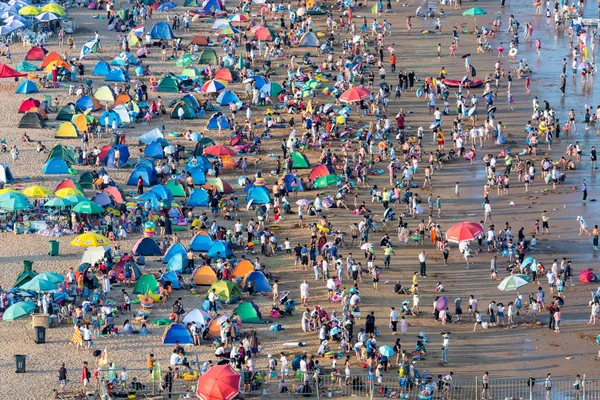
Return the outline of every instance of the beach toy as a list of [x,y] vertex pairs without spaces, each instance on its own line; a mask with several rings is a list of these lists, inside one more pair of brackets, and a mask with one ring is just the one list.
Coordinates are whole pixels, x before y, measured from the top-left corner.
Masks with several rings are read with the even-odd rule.
[[518,49],[516,48],[512,48],[508,53],[509,56],[512,57],[516,57],[516,56],[518,53]]
[[151,299],[154,303],[158,303],[160,300],[160,296],[159,294],[155,294],[151,292],[146,293],[148,294],[142,295],[138,295],[138,300],[139,298],[141,302],[143,298],[147,297]]
[[417,97],[420,98],[423,96],[423,90],[421,89],[417,89],[416,94]]
[[173,137],[180,137],[182,134],[179,132],[170,132],[169,135]]

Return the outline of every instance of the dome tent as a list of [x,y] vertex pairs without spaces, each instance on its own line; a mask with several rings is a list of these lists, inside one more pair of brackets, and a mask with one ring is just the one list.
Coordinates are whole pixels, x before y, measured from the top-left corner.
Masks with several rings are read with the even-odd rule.
[[38,46],[34,46],[28,51],[26,55],[25,60],[32,61],[37,61],[44,60],[45,56],[46,56],[46,52],[42,47]]
[[185,325],[181,323],[173,323],[166,328],[162,336],[162,345],[174,345],[178,342],[180,345],[184,346],[193,345],[194,343],[193,339],[188,329],[186,329]]
[[193,282],[197,285],[211,285],[218,280],[216,272],[209,266],[206,265],[195,269],[193,273],[191,278]]
[[222,280],[218,281],[213,283],[208,290],[207,293],[210,293],[214,289],[217,296],[218,300],[225,303],[230,304],[234,303],[242,299],[242,292],[240,286],[230,281]]
[[244,277],[255,270],[254,266],[249,260],[245,259],[243,259],[238,262],[235,266],[232,272],[232,277],[235,278],[242,278]]
[[244,278],[241,285],[244,292],[246,292],[249,290],[249,286],[252,286],[255,292],[269,292],[273,290],[267,279],[263,273],[259,271],[255,271],[247,274]]
[[100,103],[96,98],[92,96],[86,95],[78,99],[75,104],[78,108],[82,110],[86,110],[90,109],[93,111],[100,110],[102,107]]
[[143,152],[145,157],[147,157],[155,159],[160,159],[164,158],[163,149],[163,147],[160,142],[156,141],[155,141],[146,146],[146,147]]
[[237,306],[232,313],[239,317],[243,323],[251,323],[260,324],[264,323],[262,316],[258,307],[255,303],[248,301],[244,301]]
[[66,162],[59,158],[50,158],[45,164],[42,170],[43,174],[69,174],[69,166]]
[[209,250],[208,253],[209,256],[214,259],[219,258],[228,258],[233,255],[232,251],[229,245],[226,241],[214,241]]
[[173,108],[169,116],[173,119],[179,119],[179,108],[183,109],[183,118],[186,119],[194,119],[196,116],[194,111],[192,107],[189,106],[189,105],[182,101],[180,101]]
[[[142,275],[142,273],[138,265],[132,262],[130,264],[129,262],[129,267],[127,267],[131,269],[131,278],[134,282],[140,279]],[[125,275],[125,264],[128,262],[125,260],[121,260],[115,266],[111,272],[118,276],[121,274]]]
[[151,274],[145,273],[138,279],[134,288],[132,292],[134,294],[147,294],[148,292],[157,293],[159,289],[159,283],[155,277]]
[[104,61],[99,61],[95,66],[92,75],[97,76],[106,76],[110,73],[111,69],[111,68],[108,62]]
[[166,271],[174,271],[180,273],[182,273],[187,265],[187,257],[186,257],[180,253],[177,253],[171,257],[166,267]]
[[164,273],[161,277],[161,283],[164,285],[167,281],[171,283],[172,290],[173,289],[177,289],[175,290],[181,289],[181,288],[177,274],[173,271],[171,271]]
[[154,239],[148,237],[144,237],[139,239],[133,247],[132,252],[134,256],[162,256],[162,252],[160,248]]
[[207,252],[212,245],[212,240],[209,235],[205,232],[199,232],[191,239],[189,247],[194,251],[199,252]]
[[179,91],[179,84],[176,78],[170,75],[167,75],[160,80],[159,83],[157,87],[157,91],[159,92],[178,93]]
[[171,259],[173,257],[177,254],[182,254],[185,258],[187,255],[187,251],[184,247],[184,246],[179,243],[175,243],[168,248],[162,260],[164,264],[168,263]]
[[[108,151],[104,160],[105,165],[109,168],[120,168],[124,166],[127,162],[130,156],[129,150],[126,145],[115,145]],[[120,155],[119,166],[115,165],[115,150],[117,149],[119,150]]]
[[300,39],[299,44],[299,46],[306,47],[316,47],[318,42],[317,36],[312,32],[308,31],[310,32],[305,33]]
[[19,72],[25,73],[30,72],[36,71],[39,69],[35,65],[26,61],[21,61],[16,65],[15,69]]
[[69,123],[72,119],[73,115],[77,114],[78,110],[78,107],[73,103],[68,103],[68,104],[62,107],[59,111],[57,115],[56,120],[68,121]]
[[164,22],[157,22],[152,28],[150,32],[151,39],[164,39],[171,40],[175,37],[172,30],[168,23]]
[[174,179],[170,179],[165,185],[166,188],[171,192],[174,197],[186,197],[185,189],[184,188],[182,184],[178,181]]
[[106,75],[105,80],[107,82],[126,82],[130,80],[129,74],[127,72],[120,68],[115,68]]
[[205,173],[202,168],[195,168],[190,171],[190,173],[195,185],[204,185],[206,182],[206,177]]
[[225,90],[221,92],[217,98],[217,102],[221,105],[223,105],[227,106],[233,103],[237,103],[240,102],[240,101],[237,95],[233,92],[229,90]]
[[15,94],[27,94],[39,92],[39,90],[36,84],[32,81],[28,79],[23,81],[17,86]]
[[202,50],[199,57],[198,64],[214,65],[218,65],[218,59],[217,52],[213,49],[207,49],[209,48]]
[[212,318],[205,310],[197,309],[192,310],[186,314],[182,321],[185,324],[195,322],[197,327],[203,326],[207,328]]
[[219,129],[219,124],[221,129],[229,129],[230,125],[226,117],[221,113],[216,113],[211,116],[211,117],[207,124],[206,129],[211,130],[215,130]]
[[151,130],[147,132],[146,132],[138,138],[139,141],[147,145],[160,139],[164,139],[164,135],[160,129],[159,128],[155,128]]
[[59,127],[56,132],[54,137],[57,138],[79,138],[79,132],[75,125],[71,122],[63,122]]
[[292,159],[294,169],[305,169],[310,167],[310,163],[305,155],[297,151],[296,152],[292,152],[290,155]]
[[249,190],[246,200],[248,205],[251,202],[256,205],[269,204],[271,201],[269,194],[269,192],[267,188],[263,186],[252,186]]
[[205,189],[201,188],[195,188],[190,194],[187,204],[188,207],[207,207],[209,199],[208,194]]
[[130,185],[136,186],[139,179],[141,177],[143,181],[144,186],[148,187],[156,184],[157,182],[156,172],[155,172],[154,168],[146,166],[136,166],[130,175],[127,184]]
[[304,189],[302,185],[301,180],[296,176],[292,174],[286,173],[283,177],[279,179],[279,185],[284,184],[286,189],[288,192],[292,192],[294,189],[294,185],[293,187],[294,181],[296,184],[296,191],[303,191]]
[[45,127],[45,123],[43,117],[39,113],[35,112],[26,112],[21,119],[18,125],[18,128],[27,129],[41,129]]

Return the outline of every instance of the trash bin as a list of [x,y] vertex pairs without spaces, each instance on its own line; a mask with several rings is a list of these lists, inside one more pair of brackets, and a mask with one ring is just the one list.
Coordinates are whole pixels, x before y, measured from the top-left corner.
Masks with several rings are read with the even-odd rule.
[[50,240],[49,243],[49,255],[52,256],[58,256],[59,254],[59,242],[55,240]]
[[28,260],[23,260],[24,271],[32,271],[32,268],[34,261]]
[[44,344],[45,342],[45,340],[46,328],[42,326],[38,326],[36,327],[35,328],[36,334],[35,339],[35,343],[38,344]]
[[16,373],[25,373],[26,371],[26,355],[14,355],[14,356],[16,360]]

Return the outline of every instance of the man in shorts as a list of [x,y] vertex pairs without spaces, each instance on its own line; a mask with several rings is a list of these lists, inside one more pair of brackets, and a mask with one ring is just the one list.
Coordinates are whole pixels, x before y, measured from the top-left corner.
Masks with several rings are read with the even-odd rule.
[[544,233],[549,234],[549,218],[547,214],[547,210],[544,210],[542,214],[542,234]]

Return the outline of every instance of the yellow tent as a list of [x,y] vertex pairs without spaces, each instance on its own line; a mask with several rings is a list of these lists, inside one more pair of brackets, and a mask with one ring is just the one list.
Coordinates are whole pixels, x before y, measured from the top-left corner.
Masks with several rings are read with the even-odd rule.
[[79,136],[79,132],[76,126],[71,122],[63,122],[59,127],[55,134],[55,138],[78,138]]
[[58,68],[64,68],[71,72],[72,70],[71,66],[66,62],[62,60],[54,60],[47,65],[44,70],[45,73],[51,72],[53,67],[55,66]]
[[72,117],[71,122],[76,126],[79,131],[87,131],[88,127],[88,123],[91,122],[90,118],[94,119],[84,114],[77,114]]

